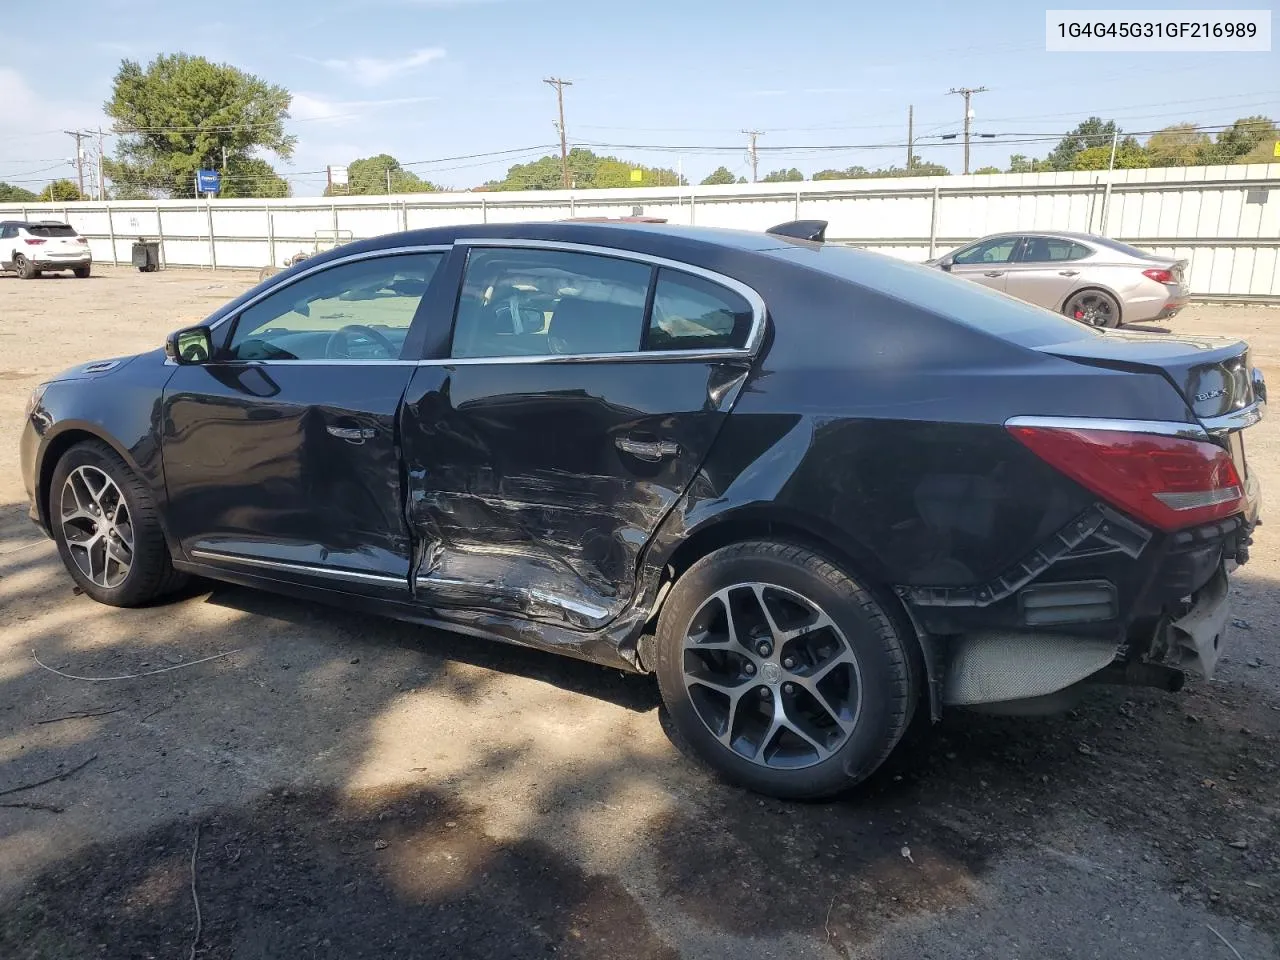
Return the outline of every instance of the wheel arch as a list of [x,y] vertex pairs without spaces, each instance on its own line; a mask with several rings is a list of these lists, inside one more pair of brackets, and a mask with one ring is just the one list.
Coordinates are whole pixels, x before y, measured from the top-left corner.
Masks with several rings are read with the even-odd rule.
[[[763,539],[789,542],[812,550],[859,579],[861,585],[873,595],[908,643],[910,668],[924,681],[918,687],[929,699],[931,713],[936,721],[940,712],[940,681],[938,653],[928,634],[922,630],[875,560],[856,544],[835,541],[800,516],[772,505],[757,504],[737,508],[712,516],[688,530],[666,557],[663,578],[672,583],[701,558],[723,547],[748,540]],[[656,617],[668,592],[663,588],[650,616]]]
[[97,441],[105,444],[121,457],[129,468],[140,477],[145,475],[129,451],[108,434],[93,424],[81,421],[70,421],[59,424],[51,435],[46,436],[37,460],[36,471],[36,504],[41,520],[47,529],[52,530],[49,506],[52,479],[56,465],[69,449],[84,441]]

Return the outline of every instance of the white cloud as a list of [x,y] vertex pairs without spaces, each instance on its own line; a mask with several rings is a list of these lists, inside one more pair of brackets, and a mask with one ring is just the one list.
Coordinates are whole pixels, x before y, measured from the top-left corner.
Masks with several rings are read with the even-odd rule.
[[384,59],[365,57],[350,59],[329,59],[318,61],[325,67],[348,76],[353,81],[363,86],[371,87],[380,85],[398,76],[413,72],[445,56],[445,50],[438,48],[424,48],[413,52],[405,57]]
[[386,107],[431,102],[437,99],[433,97],[405,97],[365,100],[334,100],[318,95],[303,93],[293,93],[290,109],[291,117],[296,120],[335,124],[349,123],[361,119],[367,111]]

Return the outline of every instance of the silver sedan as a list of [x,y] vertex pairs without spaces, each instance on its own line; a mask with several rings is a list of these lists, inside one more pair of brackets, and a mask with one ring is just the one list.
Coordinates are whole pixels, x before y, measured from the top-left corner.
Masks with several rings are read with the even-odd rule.
[[1187,303],[1186,261],[1153,255],[1124,243],[1096,235],[1066,232],[1018,232],[988,236],[929,262],[940,269],[1095,326],[1116,327],[1124,323],[1154,321],[1174,316]]

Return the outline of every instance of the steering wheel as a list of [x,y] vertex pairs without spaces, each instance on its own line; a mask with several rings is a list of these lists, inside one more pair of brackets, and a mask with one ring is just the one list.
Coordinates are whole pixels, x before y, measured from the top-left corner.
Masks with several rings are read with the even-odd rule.
[[[399,354],[399,349],[382,333],[368,326],[361,324],[348,324],[334,331],[326,343],[325,352],[325,357],[331,359],[349,359],[349,354],[346,346],[349,334],[355,333],[376,344],[385,351],[387,359],[396,359]],[[341,344],[341,353],[336,352]]]

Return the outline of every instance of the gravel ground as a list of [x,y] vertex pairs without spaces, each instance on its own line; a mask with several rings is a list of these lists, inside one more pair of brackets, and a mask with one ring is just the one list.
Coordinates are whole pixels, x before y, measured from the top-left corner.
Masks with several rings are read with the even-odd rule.
[[[593,666],[235,588],[205,585],[160,608],[111,610],[74,593],[52,547],[28,525],[15,451],[24,398],[39,380],[74,362],[149,348],[253,282],[249,275],[172,270],[148,276],[103,267],[92,280],[0,278],[0,477],[0,957],[368,957],[849,958],[1054,957],[1280,958],[1280,551],[1274,525],[1260,529],[1252,561],[1233,578],[1237,620],[1218,679],[1175,694],[1102,688],[1068,716],[1017,721],[953,712],[938,729],[913,737],[861,793],[832,804],[779,804],[715,783],[677,753],[664,734],[654,683]],[[1175,331],[1248,337],[1273,383],[1280,383],[1280,310],[1196,305],[1168,324]],[[1249,432],[1250,466],[1280,490],[1280,439],[1274,419]],[[176,666],[234,650],[218,660],[141,679],[94,683],[55,676],[33,660],[82,676],[117,676]],[[64,778],[17,793],[11,788],[61,774]]]

